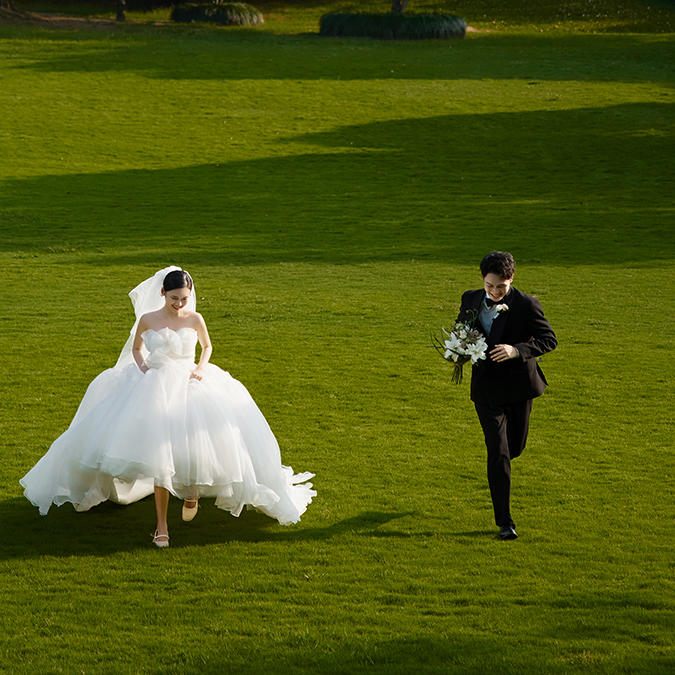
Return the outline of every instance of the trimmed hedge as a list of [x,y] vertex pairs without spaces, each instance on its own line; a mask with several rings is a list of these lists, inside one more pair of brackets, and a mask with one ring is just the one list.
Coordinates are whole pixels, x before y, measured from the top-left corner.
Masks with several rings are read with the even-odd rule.
[[396,13],[382,14],[368,14],[328,13],[320,18],[320,35],[325,36],[367,37],[382,39],[430,39],[465,38],[467,25],[463,18],[447,14],[400,14]]
[[174,8],[171,14],[171,19],[176,22],[183,22],[187,23],[196,21],[216,23],[222,25],[231,25],[248,26],[264,24],[264,19],[262,13],[254,7],[245,3],[224,3],[212,2],[208,4],[189,3],[178,5]]

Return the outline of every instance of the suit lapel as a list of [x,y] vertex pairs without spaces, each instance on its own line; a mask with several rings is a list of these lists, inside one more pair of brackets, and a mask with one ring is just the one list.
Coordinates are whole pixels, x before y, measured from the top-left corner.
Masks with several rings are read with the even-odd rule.
[[471,299],[471,302],[468,308],[470,316],[466,316],[478,330],[484,333],[484,331],[479,319],[479,315],[484,297],[484,291],[477,291]]
[[477,312],[480,311],[483,299],[485,295],[483,291],[479,291],[472,299],[471,309]]
[[500,344],[503,337],[504,331],[507,324],[509,316],[512,311],[512,304],[515,298],[514,289],[511,289],[509,293],[503,301],[509,308],[508,310],[500,312],[494,320],[491,329],[489,339],[492,344]]
[[505,311],[499,313],[492,323],[489,339],[492,344],[500,344],[507,321],[507,316],[510,311]]

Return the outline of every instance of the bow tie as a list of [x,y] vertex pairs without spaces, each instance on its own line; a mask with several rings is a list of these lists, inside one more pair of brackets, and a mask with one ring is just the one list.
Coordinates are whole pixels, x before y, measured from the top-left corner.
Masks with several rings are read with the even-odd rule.
[[495,301],[486,296],[484,299],[485,302],[488,308],[490,308],[499,303],[498,301]]

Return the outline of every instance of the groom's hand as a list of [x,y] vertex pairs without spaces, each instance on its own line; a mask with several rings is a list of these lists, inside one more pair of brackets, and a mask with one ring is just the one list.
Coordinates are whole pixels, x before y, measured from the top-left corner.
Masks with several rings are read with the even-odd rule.
[[511,345],[505,344],[498,344],[489,353],[490,358],[495,362],[503,362],[518,357],[519,353],[518,349]]

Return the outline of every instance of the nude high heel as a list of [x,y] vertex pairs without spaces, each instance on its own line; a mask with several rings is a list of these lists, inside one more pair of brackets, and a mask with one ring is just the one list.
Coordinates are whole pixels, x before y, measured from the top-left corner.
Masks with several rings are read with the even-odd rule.
[[[198,498],[194,499],[186,499],[183,504],[182,511],[182,521],[188,522],[194,519],[197,513],[199,507]],[[195,504],[191,507],[186,506],[187,502]]]

